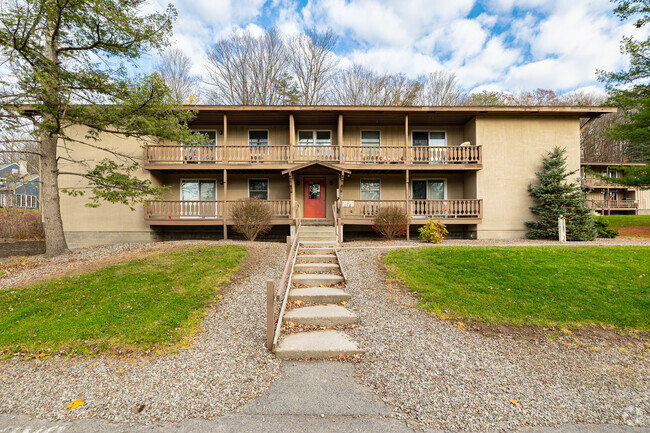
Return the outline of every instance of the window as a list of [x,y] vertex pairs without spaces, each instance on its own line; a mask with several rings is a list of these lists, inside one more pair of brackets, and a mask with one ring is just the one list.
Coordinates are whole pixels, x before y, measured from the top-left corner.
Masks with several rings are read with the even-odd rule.
[[379,179],[361,179],[360,196],[360,200],[380,200],[381,194],[380,196],[381,184]]
[[269,146],[269,135],[267,130],[249,130],[249,146]]
[[186,201],[216,201],[216,189],[214,180],[181,180],[181,200]]
[[249,198],[255,198],[263,200],[268,200],[269,196],[269,186],[268,179],[249,179]]
[[441,200],[445,199],[445,181],[441,179],[437,180],[412,180],[412,198],[415,200]]
[[617,195],[617,191],[611,191],[610,190],[609,195],[607,191],[603,191],[603,197],[605,201],[617,200],[618,199]]
[[380,131],[361,131],[361,147],[367,147],[371,146],[375,147],[380,145]]
[[298,139],[299,145],[308,145],[329,146],[332,144],[331,135],[331,131],[299,131],[298,135]]
[[201,147],[204,146],[216,146],[216,131],[199,130],[195,130],[194,134],[202,134],[208,138],[201,146],[189,146],[182,142],[182,160],[193,163],[204,161],[216,161],[216,151],[212,148]]

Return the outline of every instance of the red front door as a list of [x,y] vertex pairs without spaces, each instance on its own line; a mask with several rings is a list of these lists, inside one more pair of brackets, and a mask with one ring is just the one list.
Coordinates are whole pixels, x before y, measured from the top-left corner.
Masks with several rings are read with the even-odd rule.
[[325,199],[325,179],[304,179],[304,218],[325,218],[326,214]]

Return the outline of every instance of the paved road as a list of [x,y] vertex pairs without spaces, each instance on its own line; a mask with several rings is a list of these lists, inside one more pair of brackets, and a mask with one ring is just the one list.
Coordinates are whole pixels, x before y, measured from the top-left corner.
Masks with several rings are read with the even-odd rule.
[[[197,420],[161,425],[139,425],[111,424],[103,420],[89,419],[71,422],[53,422],[33,419],[23,416],[0,415],[0,433],[108,433],[127,432],[131,433],[244,432],[293,433],[301,431],[343,433],[369,432],[410,433],[414,431],[403,422],[390,418],[391,412],[368,388],[360,385],[354,375],[354,369],[351,364],[339,362],[283,362],[281,369],[281,376],[266,393],[234,413],[212,420]],[[620,426],[601,426],[571,425],[558,428],[542,428],[524,429],[522,433],[650,433],[650,429],[635,428]]]

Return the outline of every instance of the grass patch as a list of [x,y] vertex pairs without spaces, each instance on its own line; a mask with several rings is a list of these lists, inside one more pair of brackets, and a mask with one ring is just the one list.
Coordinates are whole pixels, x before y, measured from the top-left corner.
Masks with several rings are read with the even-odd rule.
[[646,331],[650,331],[650,247],[509,247],[475,248],[450,247],[438,248],[423,247],[390,251],[384,256],[392,275],[399,278],[422,299],[421,305],[437,314],[497,324],[549,326],[576,326],[594,324]]
[[246,249],[239,246],[218,246],[193,248],[171,251],[102,268],[93,272],[42,282],[23,288],[0,291],[0,351],[5,353],[22,352],[36,353],[62,351],[81,353],[113,352],[127,350],[155,350],[172,348],[186,341],[198,328],[207,308],[221,287],[227,283],[245,255]]
[[606,215],[602,216],[609,221],[612,227],[616,228],[627,227],[650,226],[650,215]]

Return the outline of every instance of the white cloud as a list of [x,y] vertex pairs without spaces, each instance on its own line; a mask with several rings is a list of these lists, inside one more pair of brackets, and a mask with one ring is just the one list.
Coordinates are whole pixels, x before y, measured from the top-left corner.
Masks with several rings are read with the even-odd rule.
[[[259,33],[263,26],[276,26],[283,35],[295,35],[311,25],[321,29],[332,28],[342,41],[336,54],[342,67],[355,62],[379,72],[403,72],[412,78],[441,68],[457,73],[460,82],[467,89],[507,90],[511,91],[550,88],[560,92],[580,88],[603,88],[596,80],[595,70],[617,70],[625,67],[628,59],[618,51],[622,35],[634,35],[645,40],[650,28],[635,29],[631,23],[621,23],[611,12],[613,5],[609,0],[488,0],[481,3],[485,10],[473,19],[468,18],[478,0],[309,0],[303,8],[297,0],[245,0],[196,0],[191,2],[178,0],[177,4],[178,14],[173,40],[194,62],[194,72],[202,74],[205,53],[213,42],[237,30],[246,29]],[[167,0],[154,0],[149,9],[161,10]]]

